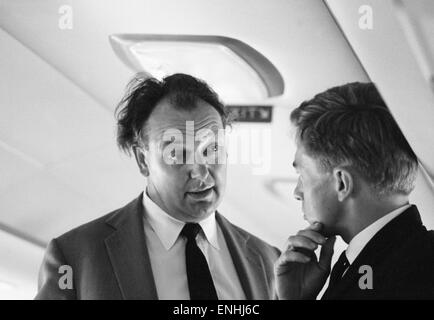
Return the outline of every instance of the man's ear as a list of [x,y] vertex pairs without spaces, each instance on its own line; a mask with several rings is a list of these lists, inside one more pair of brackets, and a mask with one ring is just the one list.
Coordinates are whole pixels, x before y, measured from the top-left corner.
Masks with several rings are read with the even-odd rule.
[[333,170],[333,174],[335,181],[335,189],[337,193],[338,197],[338,200],[342,202],[354,193],[354,178],[352,174],[348,170],[341,168],[336,168]]
[[137,164],[142,175],[146,177],[149,176],[149,170],[146,162],[146,158],[144,150],[142,148],[135,146],[133,146],[133,150]]

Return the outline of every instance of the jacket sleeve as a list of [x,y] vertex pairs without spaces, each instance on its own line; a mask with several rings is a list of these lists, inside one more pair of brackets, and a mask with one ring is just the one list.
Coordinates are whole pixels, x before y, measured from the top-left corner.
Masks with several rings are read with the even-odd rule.
[[274,293],[272,299],[273,300],[279,300],[278,293],[277,295],[277,290],[276,281],[274,275],[274,265],[279,257],[280,257],[281,253],[281,252],[278,248],[274,247],[273,248],[273,249],[275,253],[276,257],[273,263],[273,277],[274,285],[273,283],[274,289]]
[[38,292],[34,300],[72,300],[76,299],[76,292],[73,279],[73,271],[71,266],[69,266],[55,238],[48,245],[39,273],[38,286]]

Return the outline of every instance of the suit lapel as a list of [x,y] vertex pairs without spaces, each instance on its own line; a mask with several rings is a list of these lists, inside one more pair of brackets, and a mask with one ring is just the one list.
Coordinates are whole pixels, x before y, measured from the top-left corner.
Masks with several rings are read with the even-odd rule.
[[106,248],[121,292],[124,299],[142,299],[151,300],[158,299],[157,293],[144,234],[143,221],[142,194],[136,199],[123,208],[116,214],[108,219],[106,223],[113,227],[115,230],[110,236],[105,239]]
[[247,299],[252,300],[263,300],[269,298],[267,284],[267,279],[264,273],[263,263],[260,255],[248,244],[249,236],[241,233],[237,230],[222,216],[218,213],[216,213],[216,220],[221,228],[241,284]]
[[332,299],[343,294],[353,287],[359,290],[358,283],[361,276],[359,273],[359,268],[364,265],[370,265],[375,273],[376,266],[382,263],[387,256],[387,254],[393,250],[393,247],[399,247],[402,242],[406,241],[407,237],[419,229],[423,228],[420,216],[416,206],[413,205],[390,222],[384,227],[370,240],[351,265],[339,283],[333,288],[326,290],[322,299]]

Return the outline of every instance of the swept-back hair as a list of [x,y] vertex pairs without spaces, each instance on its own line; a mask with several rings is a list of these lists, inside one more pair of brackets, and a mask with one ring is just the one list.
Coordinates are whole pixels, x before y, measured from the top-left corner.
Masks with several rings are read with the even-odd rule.
[[380,195],[395,193],[408,194],[413,190],[418,164],[417,157],[411,148],[378,91],[373,83],[363,83],[355,82],[329,89],[304,102],[291,113],[291,121],[297,129],[297,138],[302,144],[308,154],[318,159],[323,169],[329,171],[338,166],[346,166],[359,174],[367,181],[372,184]]

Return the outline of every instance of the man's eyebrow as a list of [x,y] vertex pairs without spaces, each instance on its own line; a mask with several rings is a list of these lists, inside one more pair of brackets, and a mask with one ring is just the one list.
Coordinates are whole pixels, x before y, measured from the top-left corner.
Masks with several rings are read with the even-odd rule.
[[164,140],[166,141],[161,141],[160,144],[161,147],[163,148],[171,144],[176,143],[176,141],[168,140]]
[[173,141],[169,141],[165,140],[167,141],[162,141],[161,144],[162,147],[165,147],[170,144],[174,142]]

